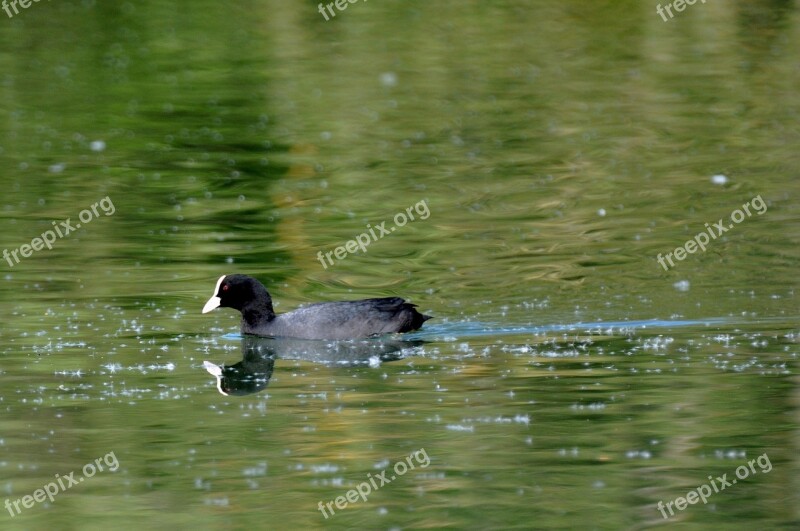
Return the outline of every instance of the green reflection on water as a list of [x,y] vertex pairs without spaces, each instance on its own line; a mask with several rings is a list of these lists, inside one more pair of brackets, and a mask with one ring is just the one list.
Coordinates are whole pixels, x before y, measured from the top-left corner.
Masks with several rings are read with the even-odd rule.
[[[235,5],[201,1],[189,3],[38,3],[0,24],[0,163],[2,248],[14,250],[108,195],[117,209],[4,270],[0,287],[1,410],[0,469],[8,498],[16,499],[112,450],[122,470],[87,480],[54,501],[3,521],[4,528],[107,527],[121,521],[147,525],[223,527],[644,527],[660,522],[655,503],[670,500],[768,450],[774,469],[675,517],[693,526],[784,525],[797,520],[796,418],[798,214],[798,12],[789,1],[695,5],[667,24],[642,2],[356,3],[327,23],[311,3],[252,2]],[[424,326],[425,349],[379,367],[329,365],[294,359],[278,360],[266,391],[243,398],[219,396],[201,361],[236,363],[240,345],[219,336],[238,327],[233,312],[202,316],[198,312],[219,275],[238,270],[262,278],[282,312],[306,302],[398,294],[437,317]],[[326,521],[316,509],[380,468],[424,447],[432,462]],[[655,260],[760,194],[769,208],[665,272]],[[316,258],[424,199],[432,213],[324,269]],[[696,326],[560,332],[540,326],[649,319],[698,321]]]

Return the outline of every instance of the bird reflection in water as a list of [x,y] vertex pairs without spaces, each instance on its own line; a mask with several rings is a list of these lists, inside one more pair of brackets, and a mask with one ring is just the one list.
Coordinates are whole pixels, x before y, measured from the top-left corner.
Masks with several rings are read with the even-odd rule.
[[209,361],[204,361],[203,366],[211,374],[216,377],[218,391],[224,395],[242,396],[259,392],[266,388],[271,378],[276,360],[281,359],[300,360],[329,365],[371,365],[398,360],[404,358],[404,352],[422,345],[424,341],[415,341],[392,339],[366,339],[333,341],[272,338],[247,335],[242,338],[242,360],[232,365],[217,365]]

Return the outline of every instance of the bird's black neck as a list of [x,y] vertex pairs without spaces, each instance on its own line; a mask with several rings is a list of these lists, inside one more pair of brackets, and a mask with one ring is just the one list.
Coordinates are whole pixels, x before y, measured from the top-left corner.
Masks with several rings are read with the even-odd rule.
[[242,309],[242,322],[250,327],[256,327],[260,324],[271,321],[275,318],[275,314],[271,302],[264,303],[249,305]]

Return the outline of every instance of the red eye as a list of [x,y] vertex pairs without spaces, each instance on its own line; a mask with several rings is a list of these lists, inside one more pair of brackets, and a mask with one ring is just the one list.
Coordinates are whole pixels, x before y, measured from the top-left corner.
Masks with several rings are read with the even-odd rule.
[[229,286],[227,285],[223,285],[222,287],[222,291],[227,291],[229,288]]

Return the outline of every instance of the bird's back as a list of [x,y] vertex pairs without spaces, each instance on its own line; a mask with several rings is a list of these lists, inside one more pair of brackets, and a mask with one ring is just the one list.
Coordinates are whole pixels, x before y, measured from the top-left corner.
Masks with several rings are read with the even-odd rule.
[[398,297],[388,297],[353,301],[318,303],[299,308],[293,311],[278,315],[268,323],[263,323],[253,329],[243,326],[243,332],[258,335],[291,337],[309,339],[346,339],[417,330],[429,317],[418,312],[413,305]]

